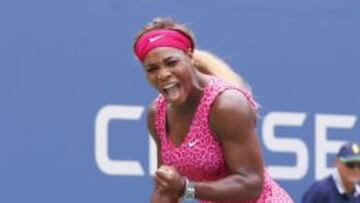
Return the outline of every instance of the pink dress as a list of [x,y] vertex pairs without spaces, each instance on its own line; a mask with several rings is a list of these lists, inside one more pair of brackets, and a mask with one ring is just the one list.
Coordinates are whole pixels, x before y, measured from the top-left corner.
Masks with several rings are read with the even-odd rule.
[[[228,89],[234,89],[242,92],[256,108],[256,104],[249,93],[236,86],[231,85],[219,79],[212,77],[211,81],[205,89],[192,121],[189,131],[181,145],[177,147],[168,138],[166,130],[166,119],[167,103],[162,95],[158,96],[156,103],[157,107],[155,126],[161,142],[161,154],[164,165],[170,165],[175,167],[179,172],[190,180],[195,181],[208,181],[220,179],[228,175],[228,171],[223,154],[221,145],[210,128],[209,124],[209,120],[211,109],[211,105],[219,93]],[[247,201],[227,201],[226,203],[293,203],[289,195],[271,179],[265,169],[264,172],[264,182],[262,194],[257,200]],[[216,203],[216,201],[208,201],[200,200],[201,203]]]

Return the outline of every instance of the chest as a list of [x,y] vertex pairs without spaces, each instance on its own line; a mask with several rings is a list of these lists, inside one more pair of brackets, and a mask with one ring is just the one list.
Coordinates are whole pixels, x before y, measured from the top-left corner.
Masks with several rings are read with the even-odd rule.
[[206,136],[188,136],[193,138],[191,139],[186,139],[181,145],[177,147],[170,144],[171,143],[162,145],[161,151],[162,159],[164,164],[173,166],[182,174],[194,180],[211,180],[216,179],[223,176],[227,171],[223,153],[221,147],[220,143],[216,140],[210,135]]
[[179,146],[184,142],[185,138],[190,131],[192,121],[191,117],[185,118],[187,117],[181,117],[169,116],[167,120],[166,121],[165,127],[166,129],[166,135],[169,140],[173,145],[178,146]]

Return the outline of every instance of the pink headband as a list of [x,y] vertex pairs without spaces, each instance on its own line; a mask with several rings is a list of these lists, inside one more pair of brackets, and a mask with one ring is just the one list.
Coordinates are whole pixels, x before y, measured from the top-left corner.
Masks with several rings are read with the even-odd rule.
[[135,47],[135,53],[139,60],[142,62],[147,54],[153,49],[159,47],[171,47],[180,49],[185,51],[192,50],[193,50],[194,47],[192,39],[184,33],[175,30],[169,29],[157,29],[159,30],[154,30],[144,33],[137,41]]

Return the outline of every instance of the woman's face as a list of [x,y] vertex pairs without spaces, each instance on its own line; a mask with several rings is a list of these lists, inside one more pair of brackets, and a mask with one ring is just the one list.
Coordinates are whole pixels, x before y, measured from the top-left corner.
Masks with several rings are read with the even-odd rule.
[[194,72],[191,65],[191,58],[190,54],[187,54],[181,50],[175,48],[167,47],[159,47],[152,50],[148,53],[144,59],[143,65],[148,80],[150,84],[154,87],[164,96],[167,101],[173,105],[180,105],[185,103],[188,99],[191,94],[192,88],[192,81]]

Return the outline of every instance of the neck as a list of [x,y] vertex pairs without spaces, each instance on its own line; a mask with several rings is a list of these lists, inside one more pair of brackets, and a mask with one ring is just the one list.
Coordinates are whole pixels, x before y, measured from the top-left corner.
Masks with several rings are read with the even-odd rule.
[[171,108],[177,112],[182,113],[193,113],[196,109],[203,95],[205,87],[208,85],[209,81],[210,81],[209,76],[202,74],[201,73],[193,83],[192,82],[193,87],[192,96],[188,98],[188,100],[182,105],[177,106],[171,105]]

